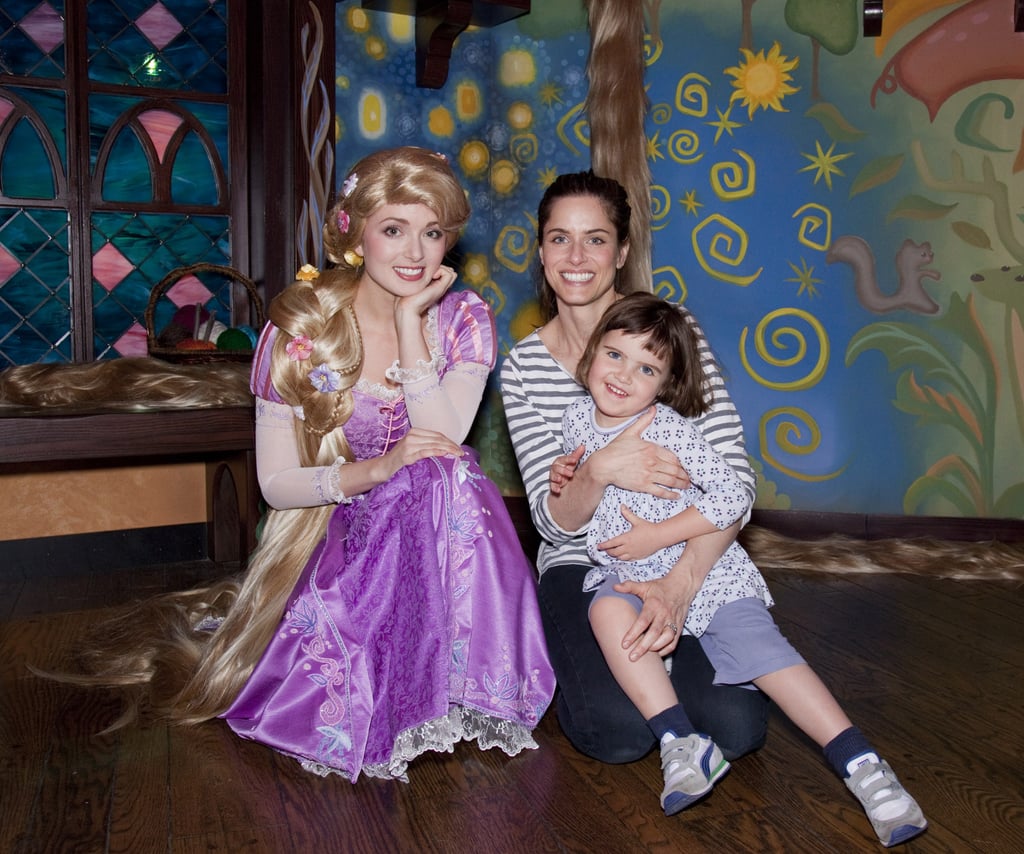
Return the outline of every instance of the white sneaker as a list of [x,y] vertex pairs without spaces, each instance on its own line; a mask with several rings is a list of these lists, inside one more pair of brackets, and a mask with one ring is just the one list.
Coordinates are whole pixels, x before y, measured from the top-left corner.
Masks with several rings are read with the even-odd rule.
[[927,827],[927,822],[918,804],[906,791],[896,777],[890,766],[872,752],[857,757],[848,764],[846,785],[860,802],[882,844],[889,847],[905,842],[923,832]]
[[674,815],[707,795],[719,779],[729,771],[730,765],[724,758],[720,750],[709,737],[694,733],[684,737],[676,737],[670,733],[661,739],[661,757],[665,786],[661,796],[661,803],[666,815]]

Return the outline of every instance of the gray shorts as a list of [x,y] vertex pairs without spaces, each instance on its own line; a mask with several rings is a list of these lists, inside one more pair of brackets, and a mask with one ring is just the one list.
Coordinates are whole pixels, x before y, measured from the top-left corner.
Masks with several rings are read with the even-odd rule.
[[805,661],[780,632],[762,599],[750,597],[727,603],[716,612],[706,631],[699,640],[715,671],[714,684],[753,687],[752,680]]
[[[724,604],[714,615],[706,632],[698,639],[715,672],[714,684],[736,686],[756,689],[752,682],[757,678],[805,661],[780,632],[762,599],[749,597]],[[636,595],[619,593],[612,588],[617,578],[608,578],[597,590],[591,604],[599,598],[609,596],[629,601],[639,614],[643,602]]]

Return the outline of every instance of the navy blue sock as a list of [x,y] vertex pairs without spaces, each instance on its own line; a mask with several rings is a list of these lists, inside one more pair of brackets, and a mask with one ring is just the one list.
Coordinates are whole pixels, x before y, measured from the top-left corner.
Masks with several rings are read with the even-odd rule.
[[666,733],[670,733],[674,736],[684,736],[694,733],[695,729],[687,715],[682,705],[677,703],[648,720],[647,724],[659,741]]
[[844,779],[848,776],[847,765],[854,758],[868,752],[876,752],[859,729],[855,726],[851,726],[832,739],[823,749],[825,759],[839,777]]

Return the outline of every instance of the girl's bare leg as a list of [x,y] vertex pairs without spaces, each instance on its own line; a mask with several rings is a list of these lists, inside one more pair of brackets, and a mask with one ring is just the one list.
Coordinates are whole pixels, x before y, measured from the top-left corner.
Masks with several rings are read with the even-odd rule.
[[773,700],[792,722],[819,745],[823,747],[840,733],[853,725],[831,693],[814,671],[807,664],[796,664],[755,679],[753,683]]
[[599,598],[590,609],[591,626],[613,675],[624,691],[646,720],[677,704],[678,700],[661,656],[654,652],[649,652],[636,661],[629,660],[629,649],[622,648],[622,638],[636,619],[637,611],[626,601],[616,597]]

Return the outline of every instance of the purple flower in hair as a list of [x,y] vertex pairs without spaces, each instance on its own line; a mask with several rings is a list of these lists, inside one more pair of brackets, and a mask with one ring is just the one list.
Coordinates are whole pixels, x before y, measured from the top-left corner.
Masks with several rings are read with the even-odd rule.
[[336,392],[341,389],[341,374],[337,371],[333,370],[326,364],[321,364],[309,372],[309,379],[314,388],[321,393]]
[[347,198],[355,189],[358,183],[358,176],[354,171],[346,178],[341,187],[342,197]]

